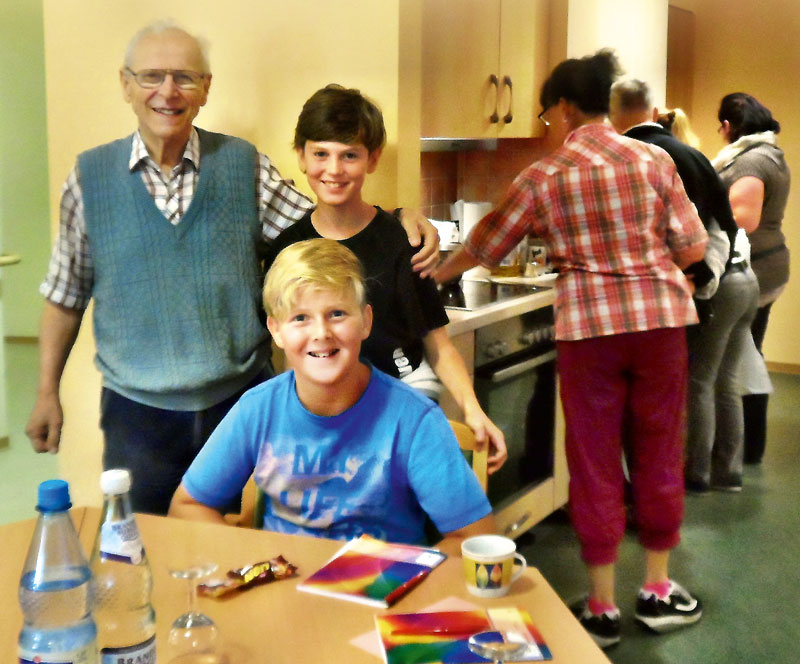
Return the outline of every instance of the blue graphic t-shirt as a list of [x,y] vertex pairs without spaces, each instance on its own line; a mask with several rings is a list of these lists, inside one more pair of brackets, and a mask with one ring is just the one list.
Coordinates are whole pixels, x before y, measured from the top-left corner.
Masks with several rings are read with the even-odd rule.
[[363,533],[394,542],[423,543],[426,513],[441,533],[459,529],[489,514],[491,508],[475,476],[464,459],[447,420],[437,405],[411,388],[372,367],[369,385],[356,405],[334,417],[315,416],[304,408],[296,395],[294,372],[286,372],[247,392],[217,428],[184,477],[184,485],[194,499],[213,507],[225,506],[241,490],[255,467],[256,483],[266,495],[265,530],[350,540]]

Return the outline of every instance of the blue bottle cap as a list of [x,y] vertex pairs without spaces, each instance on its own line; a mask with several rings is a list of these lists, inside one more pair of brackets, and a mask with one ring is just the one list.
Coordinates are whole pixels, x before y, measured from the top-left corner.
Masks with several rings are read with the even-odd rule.
[[39,485],[38,494],[38,504],[36,509],[41,512],[46,512],[63,511],[69,509],[72,505],[70,501],[68,483],[62,479],[45,480]]

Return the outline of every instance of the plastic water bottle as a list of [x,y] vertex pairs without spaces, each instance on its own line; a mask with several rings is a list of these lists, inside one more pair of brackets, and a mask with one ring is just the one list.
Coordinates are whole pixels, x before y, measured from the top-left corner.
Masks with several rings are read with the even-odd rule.
[[68,510],[71,506],[68,485],[64,480],[48,480],[40,484],[38,492],[38,505],[39,517],[24,566],[19,587],[19,600],[24,616],[24,623],[19,638],[19,664],[65,664],[97,664],[96,626],[91,614],[92,606],[91,574]]
[[152,575],[135,519],[130,506],[129,492],[131,484],[130,472],[125,469],[115,469],[102,472],[100,484],[104,497],[103,515],[94,545],[90,564],[95,584],[95,618],[97,622],[101,664],[114,664],[132,662],[139,664],[154,664],[156,660],[155,615],[151,601]]

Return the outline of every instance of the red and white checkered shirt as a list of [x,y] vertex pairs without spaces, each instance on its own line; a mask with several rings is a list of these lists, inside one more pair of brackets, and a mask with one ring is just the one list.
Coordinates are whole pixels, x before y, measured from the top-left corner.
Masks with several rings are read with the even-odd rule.
[[[91,298],[94,275],[94,266],[86,232],[81,186],[77,163],[67,178],[62,190],[59,234],[53,248],[47,275],[39,290],[49,301],[73,309],[86,309]],[[129,164],[130,171],[138,170],[159,211],[173,224],[178,224],[191,202],[199,175],[200,147],[198,132],[193,129],[180,163],[173,168],[168,177],[162,174],[158,166],[150,156],[138,130],[134,133]],[[284,180],[266,155],[259,153],[254,167],[254,203],[257,207],[262,228],[262,236],[266,243],[276,238],[280,232],[302,217],[313,205],[312,201],[296,189],[291,182]]]
[[558,150],[519,173],[501,204],[475,227],[464,245],[467,252],[485,266],[497,265],[528,233],[545,240],[550,261],[561,271],[556,283],[555,322],[557,339],[570,340],[694,324],[697,320],[688,282],[673,260],[673,252],[704,243],[707,235],[695,209],[687,197],[672,160],[659,148],[618,135],[609,124],[588,124],[573,131]]

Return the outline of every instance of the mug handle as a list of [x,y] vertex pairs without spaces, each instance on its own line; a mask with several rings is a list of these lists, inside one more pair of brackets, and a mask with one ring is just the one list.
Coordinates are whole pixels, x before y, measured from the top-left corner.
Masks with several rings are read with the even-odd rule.
[[518,552],[514,552],[514,558],[520,562],[520,566],[512,572],[512,582],[516,581],[523,573],[527,567],[527,563],[525,558]]

